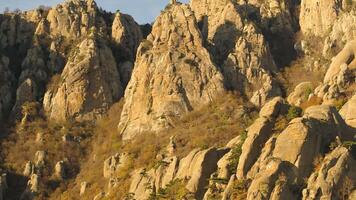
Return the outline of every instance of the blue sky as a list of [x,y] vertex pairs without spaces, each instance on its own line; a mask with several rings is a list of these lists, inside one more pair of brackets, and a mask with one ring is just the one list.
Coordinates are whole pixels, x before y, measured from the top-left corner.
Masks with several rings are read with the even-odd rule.
[[[170,0],[96,0],[98,5],[106,10],[112,11],[116,11],[118,8],[122,12],[132,15],[138,23],[148,23],[152,22],[169,1]],[[65,0],[0,0],[0,9],[1,13],[7,6],[11,10],[18,8],[22,10],[27,10],[31,9],[36,8],[40,5],[52,6],[64,1]],[[188,0],[178,0],[184,3],[190,2]]]

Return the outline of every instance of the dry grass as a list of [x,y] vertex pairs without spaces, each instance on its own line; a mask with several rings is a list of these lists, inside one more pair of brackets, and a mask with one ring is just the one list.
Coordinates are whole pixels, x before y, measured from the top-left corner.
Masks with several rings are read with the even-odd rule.
[[[68,186],[69,190],[61,195],[58,191],[51,199],[78,199],[80,184],[83,181],[90,183],[86,193],[81,199],[90,199],[101,191],[107,191],[107,186],[108,180],[103,179],[103,163],[108,157],[117,153],[129,153],[132,157],[131,167],[126,170],[119,175],[119,181],[120,187],[116,188],[111,191],[115,198],[109,195],[108,199],[122,199],[127,194],[130,182],[130,173],[135,169],[143,167],[148,169],[154,167],[160,159],[156,157],[165,153],[165,149],[171,136],[176,136],[177,148],[176,155],[179,157],[185,157],[193,148],[206,148],[214,146],[217,147],[225,146],[228,141],[235,137],[245,129],[252,121],[257,114],[251,106],[240,106],[244,103],[234,94],[227,94],[209,105],[188,114],[180,120],[176,121],[174,128],[156,134],[152,133],[141,134],[134,139],[128,142],[123,142],[118,134],[117,127],[123,102],[121,102],[113,106],[109,113],[109,116],[98,123],[92,145],[92,151],[91,156],[87,158],[87,162],[83,164],[80,173],[75,180]],[[241,115],[243,109],[245,114]]]
[[305,58],[299,58],[291,63],[291,65],[285,68],[278,74],[277,79],[281,82],[285,89],[286,96],[287,96],[293,91],[296,86],[302,82],[310,82],[315,86],[316,86],[321,82],[323,81],[324,73],[326,73],[321,70],[319,71],[313,71],[307,70],[305,66],[309,64],[303,59]]

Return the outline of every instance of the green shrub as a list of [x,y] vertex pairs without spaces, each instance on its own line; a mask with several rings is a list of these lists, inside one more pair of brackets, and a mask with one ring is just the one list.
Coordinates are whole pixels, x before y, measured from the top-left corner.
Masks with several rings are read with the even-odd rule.
[[287,118],[289,121],[293,119],[301,116],[302,112],[301,108],[295,106],[291,106],[288,111]]
[[232,174],[236,173],[236,171],[240,156],[241,156],[243,143],[244,143],[247,137],[247,133],[248,132],[244,131],[240,134],[240,142],[232,149],[231,154],[228,160],[229,161],[228,168],[229,172]]

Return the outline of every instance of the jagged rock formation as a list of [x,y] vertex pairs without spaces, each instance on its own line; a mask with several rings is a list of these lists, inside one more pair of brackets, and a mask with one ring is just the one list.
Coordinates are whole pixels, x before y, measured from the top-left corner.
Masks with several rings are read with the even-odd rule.
[[147,199],[151,193],[158,193],[160,189],[165,188],[171,181],[178,180],[186,180],[185,184],[186,189],[193,194],[194,197],[198,199],[202,199],[206,191],[206,187],[208,184],[208,179],[210,176],[217,168],[216,164],[223,155],[227,153],[228,149],[220,149],[210,148],[212,149],[202,150],[196,149],[192,151],[185,157],[179,160],[176,156],[165,158],[167,159],[162,160],[162,164],[156,169],[152,169],[148,171],[145,169],[140,169],[135,172],[130,187],[130,193],[134,194],[134,199]]
[[315,1],[309,0],[303,0],[301,3],[300,19],[300,23],[301,31],[304,35],[304,39],[315,46],[315,42],[311,41],[309,37],[317,37],[321,38],[322,43],[318,44],[324,46],[322,56],[329,58],[342,49],[345,43],[349,42],[356,39],[355,27],[354,24],[356,18],[355,7],[354,1],[346,0],[336,1],[338,0],[327,0],[323,1],[319,0]]
[[247,130],[247,137],[242,147],[242,152],[239,160],[239,164],[237,168],[237,177],[241,178],[245,178],[248,172],[251,168],[258,158],[261,152],[261,148],[260,147],[264,145],[273,134],[272,130],[276,119],[280,115],[282,115],[286,113],[288,109],[288,106],[282,98],[276,97],[265,105],[260,112],[260,116]]
[[251,184],[248,190],[247,197],[248,200],[252,200],[257,199],[257,200],[268,199],[296,199],[297,195],[293,194],[293,191],[291,191],[290,187],[296,180],[295,170],[294,170],[292,165],[289,162],[283,161],[277,158],[271,158],[263,162],[263,167],[261,168],[261,172],[256,175]]
[[309,177],[308,184],[307,188],[303,192],[303,200],[326,199],[340,199],[350,197],[349,199],[353,199],[349,195],[355,187],[356,174],[356,170],[355,168],[356,164],[355,160],[347,149],[343,147],[338,147],[326,156],[322,162],[319,170],[315,172]]
[[120,172],[121,168],[125,167],[126,166],[129,159],[130,159],[129,155],[125,154],[117,154],[113,156],[112,156],[104,161],[103,174],[104,177],[107,178],[114,178]]
[[[184,196],[176,199],[236,199],[237,192],[244,199],[356,199],[355,150],[355,101],[356,5],[354,0],[302,0],[299,14],[299,0],[193,0],[188,6],[172,0],[154,23],[152,33],[149,25],[139,26],[131,16],[119,12],[109,13],[99,8],[93,0],[69,0],[53,8],[40,8],[33,11],[0,14],[0,120],[9,119],[7,123],[1,123],[1,154],[0,199],[32,199],[41,198],[58,199],[147,199],[153,197],[170,198],[172,191]],[[187,126],[189,131],[201,128],[199,123],[192,125],[184,116],[192,111],[206,112],[205,108],[220,110],[206,119],[202,116],[204,122],[211,120],[211,125],[198,131],[193,137],[200,138],[199,131],[210,133],[214,129],[227,129],[225,124],[235,120],[227,116],[240,115],[241,123],[226,131],[236,132],[236,137],[223,147],[220,140],[228,140],[228,134],[218,136],[214,145],[192,144],[178,134]],[[278,81],[301,64],[318,72],[325,70],[326,74],[320,85],[314,89],[315,81],[299,83],[286,100],[282,98],[297,81],[293,78],[285,85]],[[131,144],[128,140],[146,132],[157,132],[165,130],[171,137],[165,150],[160,141],[168,139],[167,135],[156,139],[153,151],[140,153]],[[227,89],[239,97],[234,103],[249,104],[244,116],[224,103],[217,106]],[[284,69],[296,56],[296,50],[299,54],[290,71]],[[120,138],[111,129],[119,123]],[[260,109],[256,121],[249,123],[256,110]],[[14,126],[11,114],[21,121]],[[125,92],[124,106],[118,102]],[[215,127],[215,119],[221,120],[221,126]],[[32,106],[36,108],[36,114],[29,114]],[[113,118],[97,121],[104,116],[113,116]],[[304,110],[300,112],[295,106],[301,106]],[[83,158],[90,158],[83,165]],[[15,159],[22,156],[27,160]],[[301,34],[297,33],[300,24]],[[248,124],[248,129],[241,131]]]
[[130,80],[133,68],[133,64],[136,57],[137,47],[138,49],[139,45],[143,38],[141,30],[139,26],[130,15],[123,14],[119,12],[117,12],[114,19],[112,27],[112,31],[111,36],[115,44],[118,49],[117,55],[116,55],[119,68],[121,82],[122,82],[123,86],[126,86]]
[[320,98],[324,100],[325,104],[340,97],[345,90],[351,85],[355,83],[355,79],[356,75],[355,73],[356,65],[356,61],[354,56],[356,51],[356,41],[351,41],[345,46],[343,50],[336,55],[332,60],[332,62],[324,78],[324,82],[315,89],[314,94]]
[[[216,62],[221,65],[225,80],[225,85],[230,89],[236,90],[243,94],[247,95],[255,105],[262,106],[268,99],[281,94],[281,92],[271,76],[271,72],[276,71],[276,67],[268,45],[263,34],[259,30],[252,21],[245,17],[245,10],[240,6],[232,1],[228,0],[222,1],[210,1],[192,0],[191,6],[200,25],[204,37],[208,43],[208,49]],[[262,82],[265,84],[260,84]]]
[[44,108],[48,116],[52,120],[63,122],[69,120],[81,121],[92,120],[99,118],[104,115],[111,105],[121,97],[123,93],[118,72],[116,67],[116,63],[111,51],[103,41],[92,39],[84,39],[73,52],[61,75],[60,80],[47,90],[44,99]]
[[278,67],[282,67],[289,64],[290,61],[295,58],[296,53],[293,48],[294,44],[294,36],[298,26],[296,16],[293,15],[297,6],[298,6],[298,1],[282,0],[267,0],[269,1],[251,0],[247,1],[241,0],[237,1],[248,17],[255,22],[257,26],[261,28],[270,46],[271,52]]
[[56,8],[51,9],[48,14],[47,19],[49,27],[49,31],[52,37],[62,36],[68,38],[73,39],[88,35],[93,31],[104,32],[106,31],[106,26],[103,18],[98,15],[98,9],[96,4],[94,0],[83,1],[79,0],[71,0],[64,3],[57,5]]
[[209,54],[203,46],[202,38],[193,13],[188,6],[180,4],[172,4],[158,17],[153,27],[152,33],[148,37],[146,41],[142,42],[139,48],[133,73],[125,94],[125,102],[119,126],[119,130],[124,139],[129,139],[145,131],[157,131],[165,128],[174,126],[172,119],[210,102],[215,97],[223,91],[222,76],[218,70],[211,61]]
[[120,55],[129,58],[130,60],[134,60],[136,53],[138,47],[142,39],[142,34],[139,26],[131,16],[117,12],[114,19],[112,27],[112,31],[111,36],[115,42],[116,43],[122,48],[120,53],[122,53],[125,55]]

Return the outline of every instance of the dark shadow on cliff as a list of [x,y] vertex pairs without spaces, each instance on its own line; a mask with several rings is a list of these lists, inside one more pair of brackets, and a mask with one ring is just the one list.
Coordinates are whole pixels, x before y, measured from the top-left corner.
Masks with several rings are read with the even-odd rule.
[[[295,34],[299,29],[298,20],[293,16],[291,16],[291,26],[286,26],[286,24],[280,24],[286,16],[283,16],[283,13],[280,14],[271,18],[263,18],[260,14],[260,8],[249,4],[239,5],[239,9],[245,16],[256,24],[262,31],[262,32],[270,46],[271,52],[277,65],[277,67],[281,68],[288,65],[292,61],[296,59],[297,55],[294,47],[295,39],[294,41]],[[293,4],[292,9],[296,9],[294,8],[299,4]],[[292,13],[292,11],[289,12]]]

